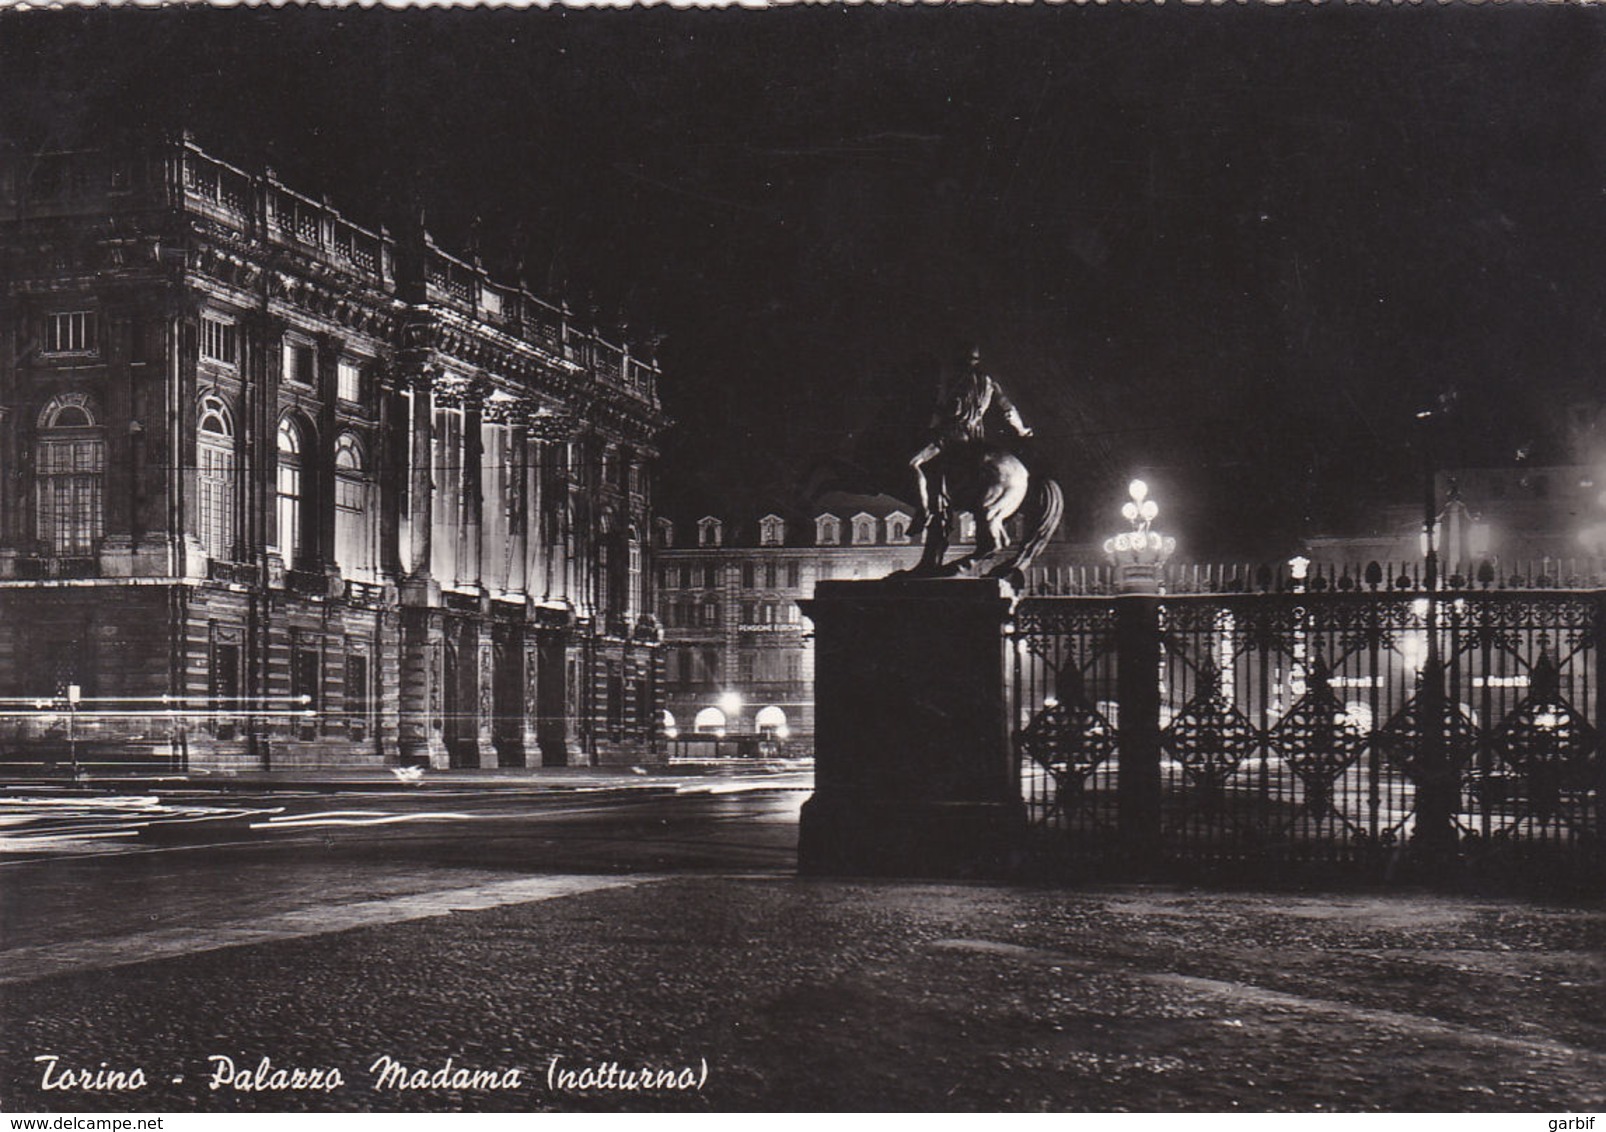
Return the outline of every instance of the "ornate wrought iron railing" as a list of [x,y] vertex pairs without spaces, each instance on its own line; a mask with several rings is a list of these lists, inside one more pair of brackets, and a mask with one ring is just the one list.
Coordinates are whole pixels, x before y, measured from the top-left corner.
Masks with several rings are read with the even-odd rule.
[[1015,611],[1014,714],[1023,797],[1035,825],[1071,856],[1089,862],[1148,858],[1176,864],[1313,862],[1411,874],[1451,862],[1605,876],[1606,774],[1600,725],[1605,593],[1551,590],[1426,593],[1299,592],[1118,598],[1026,598]]

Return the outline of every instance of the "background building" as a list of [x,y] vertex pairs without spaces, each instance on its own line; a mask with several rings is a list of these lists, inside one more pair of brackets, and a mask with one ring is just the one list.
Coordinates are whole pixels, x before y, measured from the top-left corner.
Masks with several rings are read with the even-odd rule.
[[[1438,473],[1436,477],[1438,552],[1446,577],[1460,575],[1473,582],[1484,565],[1499,580],[1512,576],[1560,578],[1597,575],[1606,556],[1606,481],[1589,465],[1465,468]],[[1352,534],[1308,538],[1306,551],[1314,562],[1341,566],[1376,561],[1384,564],[1417,562],[1423,556],[1423,504],[1398,503],[1378,507],[1369,528]]]
[[[922,546],[908,535],[914,507],[889,496],[829,492],[810,504],[778,504],[737,515],[711,513],[679,520],[660,519],[656,554],[658,608],[665,635],[665,729],[688,749],[715,737],[730,739],[749,752],[811,755],[814,726],[813,651],[808,624],[796,602],[810,596],[817,580],[879,578],[918,562]],[[973,523],[963,515],[960,541],[974,541]]]
[[[115,151],[0,154],[0,696],[49,698],[76,684],[86,736],[107,746],[221,768],[426,761],[435,766],[531,765],[641,757],[654,746],[657,645],[646,566],[654,441],[662,425],[655,363],[590,324],[437,248],[421,228],[398,237],[354,224],[326,203],[211,157],[187,138]],[[11,722],[0,742],[13,755],[59,740],[61,717],[49,711]]]

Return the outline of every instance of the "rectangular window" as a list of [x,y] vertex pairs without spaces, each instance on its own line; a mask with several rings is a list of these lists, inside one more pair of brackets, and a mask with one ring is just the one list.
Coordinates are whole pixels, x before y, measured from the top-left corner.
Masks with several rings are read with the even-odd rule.
[[45,352],[51,354],[90,354],[98,350],[98,321],[95,312],[91,311],[52,312],[47,318]]
[[755,585],[755,565],[751,562],[743,562],[741,566],[741,585],[743,589],[752,589]]
[[342,358],[337,362],[337,396],[341,400],[353,403],[361,403],[362,397],[361,371],[359,365],[353,360]]
[[291,711],[295,713],[295,727],[301,739],[310,739],[316,737],[316,720],[314,715],[321,706],[321,655],[318,648],[297,644],[291,652]]
[[706,565],[703,569],[703,587],[710,589],[716,588],[717,584],[717,574],[716,567],[712,565]]
[[237,363],[238,333],[236,323],[211,316],[203,316],[201,320],[201,338],[200,351],[202,359],[233,367]]
[[358,581],[373,581],[374,560],[372,530],[367,511],[369,488],[367,481],[341,472],[335,476],[335,524],[336,560],[347,578]]
[[305,697],[305,704],[298,703],[297,707],[315,711],[319,708],[320,674],[320,653],[316,647],[299,646],[294,650],[291,675],[291,696],[298,701]]
[[103,473],[105,456],[104,441],[98,438],[51,439],[40,442],[38,453],[38,473],[36,481],[37,533],[49,553],[65,556],[82,556],[94,553],[96,543],[103,533]]
[[220,633],[214,647],[211,688],[212,707],[214,711],[231,712],[235,710],[240,694],[241,647],[235,640],[225,640]]
[[611,662],[607,665],[606,674],[607,716],[606,721],[610,734],[617,739],[623,728],[626,690],[623,676],[618,665]]
[[756,657],[753,650],[742,650],[738,655],[738,682],[745,684],[751,684],[755,678],[755,669]]
[[310,386],[314,384],[315,353],[313,347],[309,344],[286,340],[284,347],[284,379],[305,386]]
[[787,564],[786,573],[786,583],[789,588],[798,588],[800,585],[800,564],[794,561]]
[[774,562],[769,562],[765,564],[764,575],[764,586],[769,589],[774,589],[777,584],[777,564]]
[[835,572],[834,563],[830,561],[823,561],[818,568],[817,575],[819,580],[829,580],[833,578]]
[[370,722],[372,703],[368,658],[366,654],[359,652],[352,652],[347,655],[345,663],[345,700],[349,734],[354,738],[360,738],[365,735]]
[[241,648],[236,631],[217,630],[213,646],[210,696],[214,735],[222,741],[235,738],[236,716],[240,706],[241,674]]
[[198,482],[197,533],[209,557],[221,560],[232,560],[234,549],[234,517],[235,453],[224,445],[206,442],[198,444],[197,478]]
[[281,457],[277,470],[277,515],[278,545],[288,564],[293,567],[302,549],[301,486],[300,466],[290,463]]
[[344,511],[361,513],[365,510],[366,486],[363,480],[341,475],[336,477],[336,507]]

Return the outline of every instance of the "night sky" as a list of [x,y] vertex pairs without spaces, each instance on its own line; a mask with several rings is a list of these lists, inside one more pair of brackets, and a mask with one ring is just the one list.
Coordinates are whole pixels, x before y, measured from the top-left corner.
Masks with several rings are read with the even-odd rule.
[[901,467],[962,340],[974,340],[1038,433],[1030,451],[1064,479],[1072,533],[1109,527],[1129,476],[1144,473],[1194,555],[1276,552],[1300,534],[1343,530],[1380,498],[1413,499],[1420,470],[1418,410],[1453,389],[1457,405],[1434,441],[1442,463],[1561,459],[1558,423],[1567,404],[1599,396],[1606,348],[1606,11],[1573,8],[1207,9],[799,8],[775,11],[41,12],[0,16],[0,130],[20,144],[78,145],[117,130],[188,124],[206,149],[330,198],[359,222],[397,221],[420,204],[443,247],[478,250],[493,273],[663,335],[664,398],[673,417],[659,490],[668,505],[707,508],[730,482],[781,489],[827,467],[834,485],[908,493]]

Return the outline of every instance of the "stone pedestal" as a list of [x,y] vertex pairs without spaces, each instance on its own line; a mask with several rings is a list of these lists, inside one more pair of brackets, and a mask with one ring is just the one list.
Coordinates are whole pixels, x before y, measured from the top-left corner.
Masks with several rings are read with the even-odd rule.
[[805,609],[815,625],[815,794],[803,807],[800,831],[800,871],[810,874],[964,877],[1000,876],[1017,862],[1026,826],[1011,749],[1007,684],[1008,640],[1004,634],[1013,596],[1005,583],[993,580],[889,580],[869,582],[821,582]]

